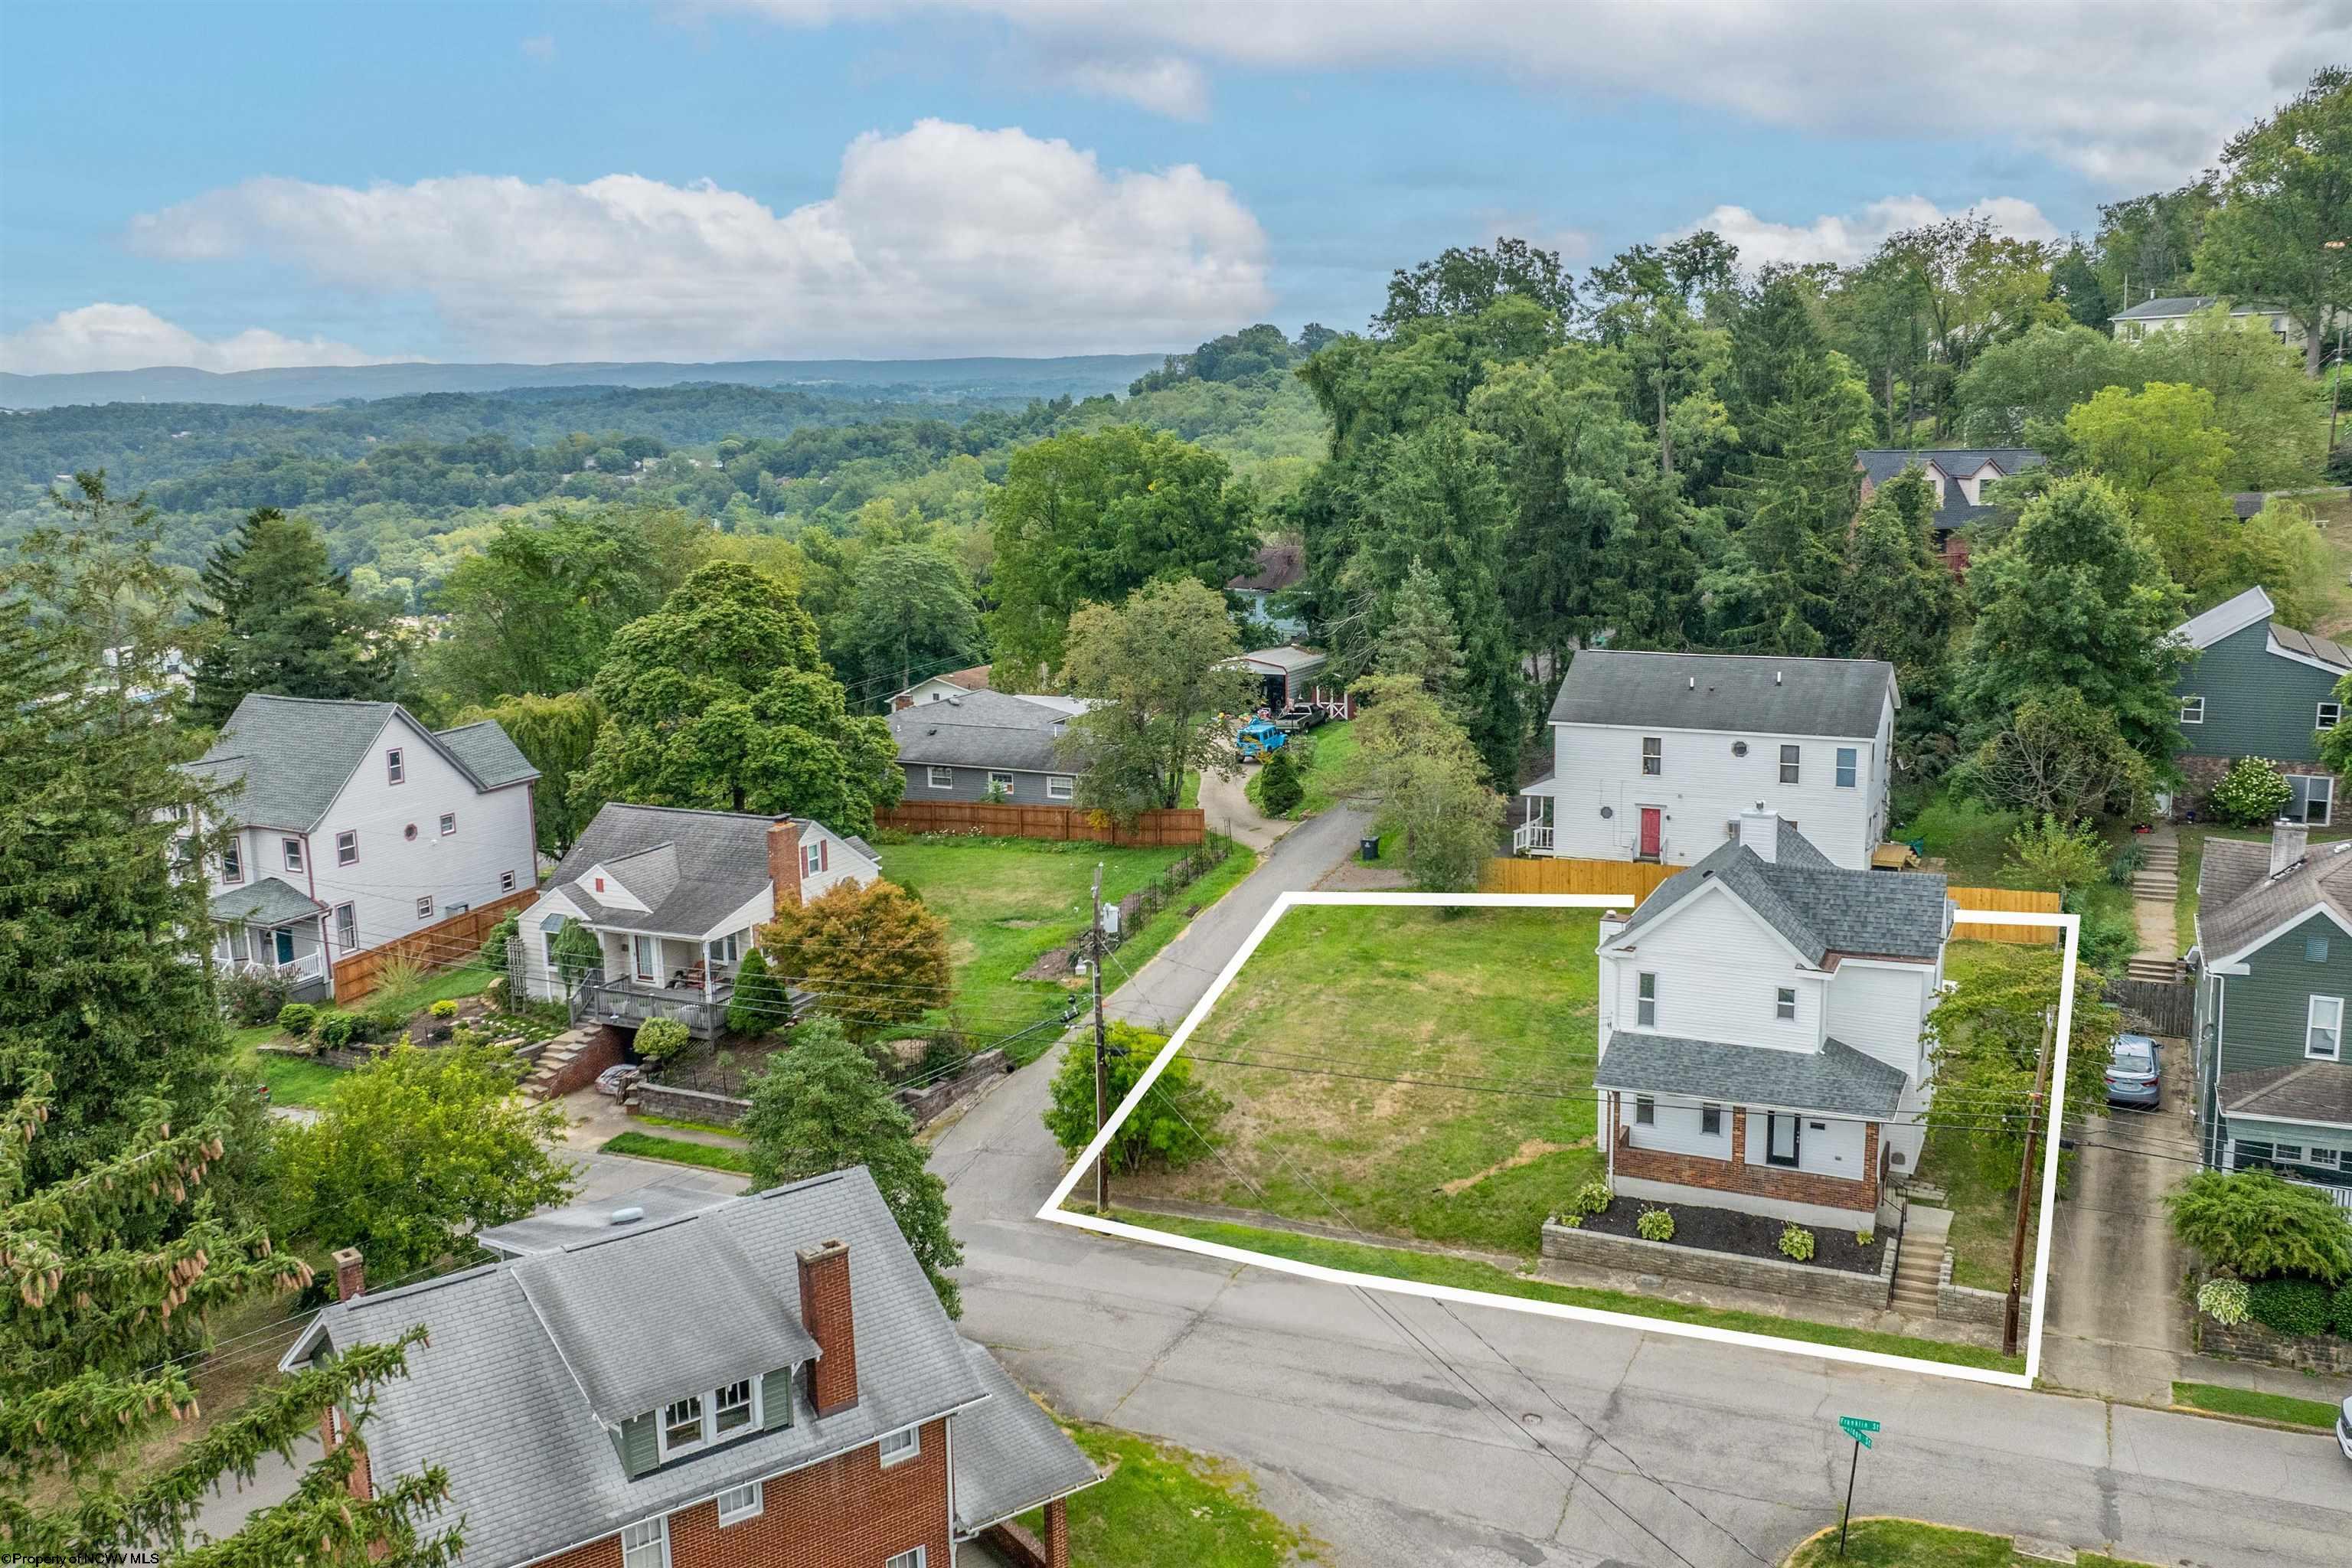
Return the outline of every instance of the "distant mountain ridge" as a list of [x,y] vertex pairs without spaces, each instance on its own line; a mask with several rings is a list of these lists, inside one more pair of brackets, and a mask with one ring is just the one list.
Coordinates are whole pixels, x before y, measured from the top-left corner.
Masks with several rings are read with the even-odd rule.
[[1164,354],[1155,353],[1034,358],[990,357],[922,360],[835,360],[725,362],[712,363],[595,362],[554,364],[412,363],[346,367],[326,366],[215,373],[186,367],[37,374],[0,373],[0,407],[26,410],[71,405],[147,401],[312,406],[341,401],[445,392],[483,393],[563,386],[656,387],[698,383],[877,393],[889,387],[915,398],[1078,398],[1125,391],[1137,377],[1161,367]]

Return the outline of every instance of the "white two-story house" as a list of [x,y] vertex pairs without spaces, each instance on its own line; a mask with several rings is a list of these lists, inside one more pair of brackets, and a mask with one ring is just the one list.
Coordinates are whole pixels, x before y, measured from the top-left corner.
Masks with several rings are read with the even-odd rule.
[[[517,941],[510,945],[511,978],[521,992],[541,1000],[572,999],[575,1016],[633,1029],[654,1016],[677,1018],[698,1038],[718,1034],[741,957],[756,945],[756,932],[782,909],[849,880],[862,886],[880,876],[879,858],[862,838],[841,835],[812,819],[611,803],[602,808],[550,878],[545,891],[520,918]],[[593,977],[560,971],[554,946],[566,927],[576,922],[595,932],[601,960]]]
[[1834,866],[1775,811],[1757,805],[1739,816],[1738,837],[1657,887],[1629,918],[1603,917],[1599,940],[1599,1120],[1618,1194],[1724,1208],[1854,1230],[1872,1228],[1885,1182],[1916,1170],[1934,1073],[1923,1026],[1940,994],[1951,913],[1941,875],[1854,871]]
[[1688,865],[1709,854],[1735,833],[1741,810],[1766,797],[1835,866],[1865,870],[1887,826],[1893,731],[1900,698],[1893,667],[1885,661],[1589,649],[1576,654],[1549,711],[1555,762],[1550,773],[1523,786],[1524,823],[1515,833],[1515,848],[1534,855]]
[[303,699],[253,693],[242,700],[211,748],[189,767],[221,789],[214,809],[231,829],[225,847],[204,866],[219,963],[268,967],[287,975],[301,1000],[332,995],[334,963],[536,885],[534,783],[539,775],[500,726],[489,721],[434,732],[397,703]]

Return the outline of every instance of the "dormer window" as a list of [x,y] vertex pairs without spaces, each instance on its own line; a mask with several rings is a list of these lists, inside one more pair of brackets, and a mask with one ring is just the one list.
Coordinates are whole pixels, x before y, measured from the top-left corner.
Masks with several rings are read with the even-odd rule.
[[388,784],[397,785],[404,783],[404,762],[403,749],[394,748],[387,751],[385,754]]
[[713,1401],[714,1426],[717,1435],[722,1436],[751,1426],[754,1419],[752,1381],[746,1379],[716,1391]]
[[705,1447],[762,1429],[761,1379],[751,1376],[711,1391],[669,1402],[658,1411],[656,1425],[658,1460],[664,1464]]
[[660,1429],[662,1457],[666,1459],[700,1446],[708,1440],[703,1396],[696,1395],[668,1404],[664,1409]]

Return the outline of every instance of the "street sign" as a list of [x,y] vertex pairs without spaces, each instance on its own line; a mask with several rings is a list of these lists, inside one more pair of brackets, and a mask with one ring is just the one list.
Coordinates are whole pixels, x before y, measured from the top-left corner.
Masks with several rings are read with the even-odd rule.
[[1839,1425],[1843,1433],[1864,1447],[1874,1447],[1870,1434],[1881,1430],[1881,1422],[1851,1416],[1840,1416]]

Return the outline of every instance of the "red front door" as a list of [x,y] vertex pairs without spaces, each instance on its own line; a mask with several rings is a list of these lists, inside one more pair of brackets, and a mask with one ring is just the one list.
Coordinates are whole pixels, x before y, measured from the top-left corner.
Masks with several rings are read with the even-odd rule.
[[1660,856],[1662,835],[1662,808],[1644,806],[1640,808],[1639,840],[1639,853],[1643,858],[1654,858]]

